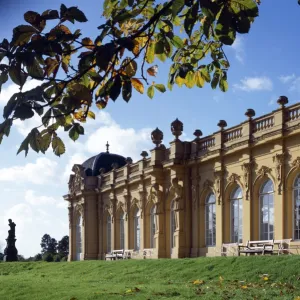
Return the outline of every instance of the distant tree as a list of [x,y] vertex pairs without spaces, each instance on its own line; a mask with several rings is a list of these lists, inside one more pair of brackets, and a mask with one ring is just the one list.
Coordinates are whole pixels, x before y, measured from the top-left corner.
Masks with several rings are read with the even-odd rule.
[[56,239],[52,238],[51,237],[49,234],[44,234],[43,238],[42,236],[41,244],[40,244],[42,249],[41,253],[43,254],[48,253],[55,255],[57,252],[57,243]]
[[63,257],[67,257],[69,253],[69,236],[65,235],[67,236],[65,236],[58,242],[57,251],[61,258]]
[[54,256],[53,259],[54,262],[60,262],[61,260],[61,256],[58,254]]
[[42,259],[42,254],[38,253],[40,254],[36,254],[34,258],[34,261],[41,261]]
[[18,255],[20,254],[17,255],[18,259],[19,262],[23,262],[26,261],[25,257],[22,255]]
[[0,261],[3,261],[4,255],[4,254],[0,252]]
[[[20,25],[13,29],[12,40],[4,39],[0,45],[0,61],[5,57],[6,63],[0,63],[0,86],[10,79],[20,87],[20,92],[14,94],[7,102],[3,112],[4,121],[0,126],[0,144],[3,137],[9,135],[12,124],[18,120],[24,121],[35,116],[40,118],[40,126],[34,127],[22,143],[18,151],[28,153],[30,146],[34,151],[45,153],[50,146],[58,157],[65,152],[65,146],[58,134],[61,128],[69,133],[69,137],[74,141],[84,134],[83,124],[88,117],[95,119],[94,108],[103,109],[112,101],[122,98],[127,102],[132,98],[133,90],[142,94],[147,90],[147,95],[152,99],[157,92],[165,93],[166,89],[165,85],[154,80],[157,72],[156,60],[163,62],[170,61],[169,70],[164,79],[170,91],[174,85],[201,88],[207,83],[214,89],[218,87],[224,92],[228,90],[227,75],[230,65],[223,47],[234,43],[237,33],[244,34],[249,32],[251,26],[258,14],[258,6],[260,0],[168,0],[161,1],[144,0],[103,0],[103,16],[105,20],[96,30],[96,38],[81,37],[81,30],[76,28],[68,28],[68,22],[88,22],[85,14],[75,6],[67,7],[62,3],[59,11],[49,9],[41,13],[29,11],[24,14],[25,25]],[[21,91],[24,84],[31,79],[41,80],[41,85],[29,91]]]
[[53,262],[53,254],[49,253],[45,253],[42,258],[43,260],[44,261],[49,262]]

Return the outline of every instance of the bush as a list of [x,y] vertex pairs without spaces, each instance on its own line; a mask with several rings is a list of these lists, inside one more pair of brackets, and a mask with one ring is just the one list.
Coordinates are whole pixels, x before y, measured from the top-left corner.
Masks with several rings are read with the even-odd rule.
[[34,258],[34,261],[39,261],[43,260],[43,258],[41,254],[39,253],[40,254],[36,254]]
[[45,253],[42,258],[43,258],[43,261],[49,262],[53,262],[53,255],[50,253]]
[[68,261],[68,257],[66,256],[65,256],[61,258],[61,262],[65,262]]
[[60,255],[56,255],[53,257],[53,261],[56,262],[60,262],[61,260],[61,259]]

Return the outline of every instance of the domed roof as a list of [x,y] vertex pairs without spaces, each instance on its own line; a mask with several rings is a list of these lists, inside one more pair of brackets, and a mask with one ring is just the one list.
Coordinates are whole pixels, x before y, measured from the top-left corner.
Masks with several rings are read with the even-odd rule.
[[86,175],[89,176],[97,176],[101,173],[98,171],[102,168],[104,168],[106,173],[113,169],[112,168],[112,164],[117,163],[119,168],[122,167],[126,164],[126,161],[125,157],[107,152],[102,152],[92,157],[85,161],[82,165],[84,167]]

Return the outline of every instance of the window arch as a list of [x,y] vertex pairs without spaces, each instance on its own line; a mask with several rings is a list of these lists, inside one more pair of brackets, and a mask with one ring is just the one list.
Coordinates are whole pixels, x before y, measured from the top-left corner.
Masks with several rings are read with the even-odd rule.
[[125,215],[122,211],[120,214],[120,247],[121,249],[125,249],[125,226],[124,228]]
[[171,249],[175,247],[175,239],[176,223],[176,217],[175,213],[176,215],[175,208],[175,203],[174,199],[171,203],[170,219],[171,221],[171,233],[170,231],[171,235]]
[[296,240],[300,240],[300,173],[296,178],[294,182],[293,189],[293,193],[294,211],[294,239]]
[[150,210],[150,248],[155,248],[155,244],[154,237],[156,230],[156,223],[155,219],[156,207],[157,206],[153,205]]
[[107,252],[110,253],[111,251],[111,225],[112,225],[111,221],[111,217],[109,214],[107,217]]
[[240,243],[242,242],[243,224],[242,220],[243,216],[243,205],[242,190],[239,186],[235,188],[231,194],[230,200],[231,212],[231,242],[236,243],[236,242]]
[[216,242],[216,201],[214,193],[210,193],[207,197],[205,203],[205,236],[206,246],[215,246]]
[[273,182],[269,179],[265,181],[261,187],[260,192],[260,238],[261,240],[265,240],[274,239],[274,189]]
[[82,229],[81,225],[82,221],[81,215],[79,215],[76,221],[77,221],[76,224],[76,260],[80,260],[80,258],[82,251]]
[[140,249],[140,210],[137,208],[134,215],[134,249],[135,251],[139,251]]

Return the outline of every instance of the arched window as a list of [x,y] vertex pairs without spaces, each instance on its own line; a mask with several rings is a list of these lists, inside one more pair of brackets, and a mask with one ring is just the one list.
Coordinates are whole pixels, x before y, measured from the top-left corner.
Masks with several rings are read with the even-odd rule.
[[140,250],[140,210],[137,208],[135,212],[134,219],[134,250],[136,251]]
[[232,192],[230,200],[231,208],[231,242],[236,243],[236,242],[241,243],[242,241],[243,224],[242,219],[243,210],[242,191],[240,187],[239,186]]
[[300,174],[299,174],[296,179],[293,186],[294,190],[294,239],[296,240],[300,240]]
[[124,225],[125,215],[124,213],[120,213],[120,248],[123,249],[125,248],[125,230]]
[[171,249],[175,247],[175,237],[176,223],[175,208],[175,204],[174,199],[171,204],[170,218],[171,222],[171,237],[170,235],[171,241]]
[[155,217],[156,207],[157,206],[153,205],[150,210],[150,248],[155,248],[154,236],[156,231]]
[[274,239],[274,190],[272,181],[269,178],[262,186],[260,190],[260,239],[263,240],[267,240]]
[[110,253],[111,251],[111,217],[109,214],[107,217],[107,252]]
[[80,256],[82,252],[82,230],[81,225],[82,219],[80,215],[79,215],[77,219],[76,226],[76,260],[80,260]]
[[210,193],[206,199],[205,204],[205,231],[206,235],[205,236],[206,242],[206,246],[215,246],[216,242],[216,201],[214,193]]

